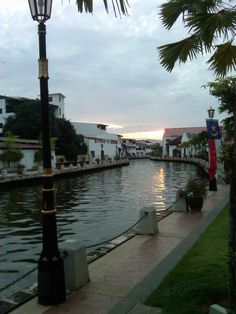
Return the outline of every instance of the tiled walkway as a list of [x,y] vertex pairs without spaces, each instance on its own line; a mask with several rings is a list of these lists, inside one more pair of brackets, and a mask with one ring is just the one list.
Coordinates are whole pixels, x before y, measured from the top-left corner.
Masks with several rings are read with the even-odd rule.
[[[57,314],[64,313],[95,314],[115,313],[119,314],[131,312],[132,313],[145,313],[144,309],[135,311],[134,305],[139,301],[143,301],[160,282],[168,271],[178,262],[204,229],[211,222],[227,201],[228,190],[228,186],[220,186],[218,192],[210,192],[204,204],[203,211],[194,213],[190,212],[186,213],[178,212],[172,214],[158,223],[159,233],[154,236],[138,235],[89,265],[90,282],[84,287],[75,292],[68,298],[66,302],[60,305],[52,307],[45,307],[37,305],[37,299],[34,299],[12,313],[22,314],[33,313]],[[155,313],[159,313],[157,308]]]

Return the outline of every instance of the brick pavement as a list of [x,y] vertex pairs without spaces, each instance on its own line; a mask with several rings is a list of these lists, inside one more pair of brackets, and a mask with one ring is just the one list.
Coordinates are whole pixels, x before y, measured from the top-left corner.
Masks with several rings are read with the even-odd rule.
[[[144,300],[160,282],[166,274],[177,263],[196,240],[200,234],[214,218],[228,200],[228,186],[219,186],[218,192],[209,192],[208,196],[204,203],[204,207],[202,211],[193,213],[176,212],[170,215],[158,223],[159,232],[156,236],[140,235],[136,236],[99,259],[89,265],[90,282],[82,288],[76,291],[69,297],[65,303],[52,307],[44,307],[37,304],[37,297],[11,313],[15,313],[58,314],[65,313],[72,314],[76,313],[81,314],[95,314],[115,313],[119,314],[126,313],[152,313],[154,309],[148,309],[137,303]],[[160,313],[157,308],[155,313]]]

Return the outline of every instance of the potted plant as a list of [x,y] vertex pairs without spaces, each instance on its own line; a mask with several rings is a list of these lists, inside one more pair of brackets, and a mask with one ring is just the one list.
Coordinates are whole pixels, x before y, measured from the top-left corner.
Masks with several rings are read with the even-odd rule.
[[206,185],[206,181],[201,178],[197,177],[196,177],[188,180],[185,190],[186,191],[187,199],[188,204],[191,210],[201,210],[203,205],[203,201],[206,196],[207,190]]

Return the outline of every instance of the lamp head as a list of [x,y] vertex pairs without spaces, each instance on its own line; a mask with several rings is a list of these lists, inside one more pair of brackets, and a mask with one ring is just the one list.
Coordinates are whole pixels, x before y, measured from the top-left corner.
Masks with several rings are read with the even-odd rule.
[[28,0],[32,17],[32,19],[37,21],[40,22],[44,22],[49,19],[50,19],[51,13],[52,4],[52,0]]
[[210,105],[210,108],[206,111],[208,111],[208,115],[210,119],[213,119],[214,118],[215,110],[216,109],[213,109]]

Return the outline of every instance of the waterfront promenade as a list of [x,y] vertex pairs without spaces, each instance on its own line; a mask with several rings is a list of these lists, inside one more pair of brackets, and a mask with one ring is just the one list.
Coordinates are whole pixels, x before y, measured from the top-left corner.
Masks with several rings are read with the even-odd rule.
[[225,185],[220,185],[217,192],[208,192],[208,196],[204,203],[204,206],[201,212],[174,212],[162,220],[158,224],[159,232],[156,236],[142,235],[137,235],[101,258],[89,264],[89,268],[90,282],[82,288],[72,293],[63,304],[51,307],[38,305],[36,297],[10,313],[17,314],[25,314],[29,313],[42,314],[59,314],[66,313],[73,314],[77,313],[82,314],[103,314],[108,313],[113,314],[132,313],[130,314],[161,313],[158,309],[145,306],[142,303],[159,284],[168,272],[180,261],[183,256],[195,242],[201,233],[208,226],[227,203],[229,199],[229,186]]

